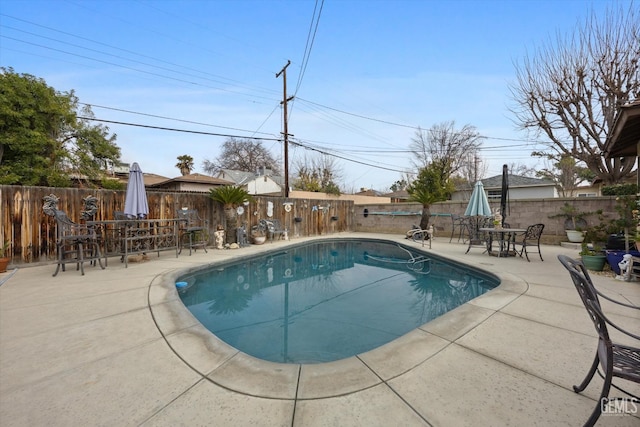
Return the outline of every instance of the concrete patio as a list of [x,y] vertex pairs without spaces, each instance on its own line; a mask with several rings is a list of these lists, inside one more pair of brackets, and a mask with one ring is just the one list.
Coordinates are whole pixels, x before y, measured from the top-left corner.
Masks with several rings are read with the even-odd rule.
[[[465,255],[466,246],[443,237],[434,241],[430,251],[489,271],[501,277],[501,286],[380,348],[348,359],[319,365],[286,365],[260,361],[231,349],[203,328],[182,305],[174,286],[177,271],[299,243],[308,239],[298,239],[233,250],[213,250],[175,257],[170,253],[151,254],[149,261],[129,264],[127,269],[114,257],[105,270],[88,266],[84,277],[73,268],[52,277],[55,265],[30,266],[0,275],[0,409],[0,426],[424,426],[582,426],[597,403],[602,381],[598,376],[582,395],[574,393],[571,386],[581,382],[593,359],[597,336],[566,271],[555,258],[560,253],[577,257],[578,250],[556,246],[543,246],[544,263],[534,254],[529,262],[521,258],[492,258],[476,247]],[[592,274],[596,287],[611,296],[640,306],[640,282],[621,282],[607,275]],[[630,331],[640,331],[640,312],[603,301],[603,307],[612,319]],[[603,414],[598,426],[640,426],[640,415]],[[420,244],[392,235],[347,233],[324,237],[379,237],[422,248]],[[616,381],[624,387],[640,395],[640,385]]]

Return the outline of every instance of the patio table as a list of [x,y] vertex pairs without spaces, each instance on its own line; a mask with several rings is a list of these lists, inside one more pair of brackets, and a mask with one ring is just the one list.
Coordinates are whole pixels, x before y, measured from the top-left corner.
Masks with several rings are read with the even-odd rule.
[[[515,256],[515,245],[512,253],[510,249],[515,240],[516,234],[526,232],[526,229],[516,228],[493,228],[485,227],[478,230],[488,233],[489,237],[487,241],[487,251],[489,255],[503,257]],[[498,252],[493,252],[493,242],[494,240],[498,242]]]

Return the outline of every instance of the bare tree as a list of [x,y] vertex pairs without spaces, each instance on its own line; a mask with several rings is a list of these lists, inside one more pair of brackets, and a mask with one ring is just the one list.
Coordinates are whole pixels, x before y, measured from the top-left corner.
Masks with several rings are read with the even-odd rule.
[[610,184],[617,183],[632,172],[634,164],[620,158],[606,159],[601,155],[608,134],[620,106],[637,98],[640,92],[639,62],[640,58],[640,17],[636,6],[630,2],[627,8],[623,5],[616,9],[608,9],[603,19],[598,20],[594,12],[573,34],[564,37],[558,35],[555,43],[549,42],[532,57],[525,57],[521,64],[516,64],[517,82],[510,87],[516,105],[512,110],[519,128],[531,132],[537,137],[544,135],[550,140],[545,152],[533,152],[536,156],[551,157],[558,163],[563,155],[569,155],[585,165],[599,178]]
[[434,125],[428,130],[418,129],[410,145],[410,149],[415,157],[412,162],[416,169],[420,170],[433,163],[440,163],[440,168],[449,178],[467,164],[468,157],[477,154],[483,137],[480,136],[475,127],[467,124],[457,131],[454,120]]
[[466,182],[470,191],[476,182],[486,176],[488,169],[488,165],[479,155],[477,151],[473,151],[462,155],[460,168],[458,169],[456,179],[457,188],[464,187],[464,183]]
[[305,156],[303,159],[294,162],[295,178],[293,186],[296,189],[306,191],[324,192],[332,194],[340,194],[340,188],[338,183],[343,179],[343,170],[337,165],[336,158],[325,155],[309,158]]
[[206,159],[203,163],[203,170],[207,173],[213,175],[223,169],[227,169],[238,170],[248,172],[254,172],[263,167],[271,169],[276,176],[280,173],[277,161],[266,148],[264,148],[261,142],[249,139],[245,139],[229,138],[224,142],[220,156],[212,161]]
[[508,169],[510,174],[519,176],[530,177],[535,177],[537,174],[537,168],[521,163],[512,162],[508,164]]

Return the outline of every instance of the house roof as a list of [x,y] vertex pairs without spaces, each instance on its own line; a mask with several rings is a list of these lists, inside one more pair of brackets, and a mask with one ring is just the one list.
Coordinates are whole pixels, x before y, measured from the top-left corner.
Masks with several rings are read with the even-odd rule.
[[[147,186],[152,186],[159,183],[169,180],[169,178],[167,177],[151,173],[143,173],[143,177],[144,185]],[[127,176],[127,180],[128,178],[128,173]]]
[[613,125],[609,132],[604,148],[604,155],[606,158],[615,157],[626,157],[637,156],[637,145],[640,141],[640,100],[621,106]]
[[[555,186],[554,182],[549,180],[508,174],[508,183],[510,188],[520,187],[543,186]],[[481,180],[485,189],[489,189],[502,188],[502,175],[498,175],[493,177],[487,178]]]
[[[157,187],[165,185],[169,183],[176,182],[194,183],[214,185],[228,185],[233,184],[233,182],[226,180],[210,176],[197,173],[181,176],[171,179],[165,179],[164,181],[160,181],[148,186],[151,187]],[[146,175],[145,177],[145,185],[146,183]]]
[[396,199],[408,199],[409,195],[407,190],[398,190],[398,191],[387,193],[382,196],[393,198]]
[[[223,169],[219,175],[224,175],[226,180],[227,178],[237,185],[245,185],[249,182],[255,180],[256,178],[264,176],[266,174],[262,174],[254,172],[248,172],[244,171],[227,169]],[[277,184],[282,187],[284,184],[284,177],[276,175],[271,175],[267,173],[266,175],[274,181]]]

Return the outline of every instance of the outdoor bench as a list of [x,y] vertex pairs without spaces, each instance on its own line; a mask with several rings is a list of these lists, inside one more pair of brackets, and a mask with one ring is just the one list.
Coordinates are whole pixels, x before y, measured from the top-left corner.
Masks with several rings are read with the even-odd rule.
[[277,219],[270,219],[268,220],[262,219],[258,222],[260,222],[261,227],[266,229],[268,234],[269,239],[273,242],[275,237],[281,238],[286,235],[288,230],[284,227],[282,225]]
[[108,221],[87,221],[87,225],[95,227],[97,233],[99,233],[103,248],[102,252],[106,262],[108,256],[120,255],[122,260],[128,268],[129,255],[144,254],[157,251],[158,257],[161,251],[175,251],[177,258],[180,250],[179,233],[180,225],[184,220],[176,218],[172,219],[119,219]]

